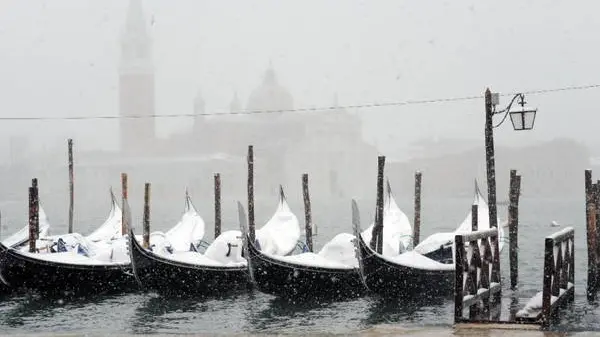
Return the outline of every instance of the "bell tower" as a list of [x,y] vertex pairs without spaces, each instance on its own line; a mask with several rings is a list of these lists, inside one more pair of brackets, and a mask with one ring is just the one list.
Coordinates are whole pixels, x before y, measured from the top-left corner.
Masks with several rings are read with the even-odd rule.
[[143,153],[145,149],[152,149],[155,137],[155,113],[154,94],[155,90],[154,81],[154,73],[152,55],[152,42],[146,26],[141,0],[130,0],[124,28],[120,41],[121,56],[119,66],[119,111],[121,119],[119,124],[120,130],[120,147],[122,152],[133,153]]

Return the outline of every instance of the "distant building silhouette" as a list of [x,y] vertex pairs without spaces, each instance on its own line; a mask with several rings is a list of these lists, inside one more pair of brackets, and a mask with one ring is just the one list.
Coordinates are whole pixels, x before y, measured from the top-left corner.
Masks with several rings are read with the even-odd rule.
[[121,150],[127,153],[139,153],[152,148],[155,140],[155,118],[133,118],[137,116],[151,116],[155,114],[155,95],[154,72],[152,56],[152,40],[146,26],[141,0],[130,0],[125,24],[120,43],[121,49],[121,55],[119,69],[119,114],[124,118],[120,120],[120,138]]

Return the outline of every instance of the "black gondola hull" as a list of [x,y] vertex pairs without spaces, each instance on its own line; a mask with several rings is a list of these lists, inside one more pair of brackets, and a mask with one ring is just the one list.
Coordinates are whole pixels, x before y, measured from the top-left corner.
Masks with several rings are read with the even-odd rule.
[[357,269],[344,269],[307,266],[285,262],[271,258],[262,253],[253,245],[249,243],[248,248],[250,269],[255,286],[262,292],[280,297],[301,301],[311,300],[317,298],[328,298],[341,299],[361,296],[366,290],[361,280]]
[[391,262],[384,259],[375,253],[364,241],[359,234],[358,244],[362,277],[368,289],[373,292],[385,298],[416,298],[424,296],[441,295],[447,295],[452,294],[454,287],[454,270],[428,270],[408,267]]
[[92,265],[74,264],[46,261],[23,255],[19,252],[0,244],[0,275],[3,281],[13,289],[32,290],[50,294],[69,295],[78,295],[112,293],[134,290],[138,288],[129,264],[117,265]]
[[175,295],[186,295],[190,294],[207,295],[219,295],[247,288],[250,284],[246,266],[238,267],[203,266],[170,260],[162,257],[142,247],[131,233],[129,241],[134,273],[142,288],[164,294]]

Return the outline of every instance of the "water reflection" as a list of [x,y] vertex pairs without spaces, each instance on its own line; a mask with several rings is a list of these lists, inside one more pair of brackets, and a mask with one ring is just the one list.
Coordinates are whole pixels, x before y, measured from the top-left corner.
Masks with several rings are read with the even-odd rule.
[[239,325],[240,320],[231,320],[236,316],[240,316],[240,312],[245,311],[245,305],[249,302],[247,292],[235,292],[224,295],[204,296],[181,296],[177,297],[163,296],[153,293],[147,294],[144,302],[136,309],[131,323],[131,327],[134,333],[152,333],[174,331],[172,330],[193,332],[210,331],[218,331],[231,323]]
[[35,293],[27,293],[27,294],[16,296],[10,299],[15,304],[8,310],[4,311],[1,321],[5,325],[12,328],[25,325],[29,325],[33,322],[35,328],[36,322],[43,325],[43,321],[53,320],[55,316],[59,317],[76,310],[110,301],[118,297],[118,295],[92,295],[84,297],[55,296],[42,295]]
[[[439,325],[451,324],[451,322],[447,322],[448,312],[452,312],[451,307],[453,304],[451,296],[442,297],[440,296],[432,296],[416,297],[397,299],[387,299],[375,296],[369,298],[368,314],[362,319],[362,325],[366,327],[382,324],[402,324],[408,322],[417,322],[421,321],[425,318],[431,319]],[[443,320],[439,319],[443,316]]]

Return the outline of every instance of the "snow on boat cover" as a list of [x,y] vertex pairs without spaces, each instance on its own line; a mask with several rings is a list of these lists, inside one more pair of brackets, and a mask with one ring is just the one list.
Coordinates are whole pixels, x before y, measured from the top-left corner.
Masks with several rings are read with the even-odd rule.
[[[87,237],[74,233],[41,238],[37,240],[38,246],[47,252],[52,245],[60,239],[68,251],[51,253],[29,253],[26,246],[19,252],[31,258],[69,264],[92,265],[113,265],[130,264],[127,242],[127,237],[120,234],[121,230],[122,212],[111,193],[111,210],[107,219],[99,228]],[[191,242],[199,242],[204,234],[204,222],[193,206],[188,195],[186,193],[186,209],[180,221],[169,231],[165,234],[161,232],[155,232],[150,234],[150,243],[163,248],[167,246],[175,247],[175,251],[185,246],[185,251],[189,250]],[[118,225],[118,234],[115,233]],[[143,239],[140,235],[139,240]]]
[[[282,256],[291,253],[295,248],[300,236],[300,228],[298,219],[289,207],[282,188],[280,186],[280,196],[278,205],[273,215],[265,225],[256,231],[256,239],[262,251],[271,256]],[[176,261],[196,265],[213,266],[227,266],[236,267],[243,266],[247,264],[246,260],[241,256],[242,252],[241,230],[230,230],[222,233],[208,246],[204,254],[192,252],[175,252],[172,254],[164,254],[160,256]]]
[[[330,241],[326,243],[318,253],[313,253],[309,252],[288,256],[276,256],[268,255],[272,258],[290,263],[307,266],[313,266],[326,268],[349,269],[358,268],[358,261],[356,257],[354,242],[355,236],[347,233],[342,233],[337,235]],[[383,251],[383,256],[394,257],[399,256],[412,246],[412,240],[413,230],[408,218],[397,205],[388,182],[387,187],[386,200],[383,220],[384,224]],[[367,242],[371,240],[374,222],[368,228],[361,233],[363,239]]]

